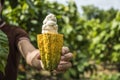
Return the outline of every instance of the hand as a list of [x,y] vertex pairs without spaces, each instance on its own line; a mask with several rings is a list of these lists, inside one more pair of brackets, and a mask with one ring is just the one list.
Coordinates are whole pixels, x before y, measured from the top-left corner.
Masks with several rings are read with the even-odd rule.
[[[56,70],[53,71],[53,73],[62,73],[69,69],[72,65],[70,61],[71,60],[73,56],[71,52],[69,52],[69,48],[67,47],[63,47],[62,49],[62,53],[60,54],[62,54],[60,62]],[[33,66],[38,69],[41,70],[42,69],[41,65],[40,61],[41,63],[40,54],[39,52],[33,59],[32,62],[32,66]]]
[[73,56],[71,52],[70,52],[68,47],[63,47],[62,50],[62,54],[60,62],[57,69],[52,72],[57,73],[62,73],[69,69],[72,65],[70,61],[71,60]]

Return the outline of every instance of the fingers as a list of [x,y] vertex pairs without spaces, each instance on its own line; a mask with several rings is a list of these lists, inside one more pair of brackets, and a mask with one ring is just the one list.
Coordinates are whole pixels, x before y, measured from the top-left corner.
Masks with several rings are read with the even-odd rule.
[[62,55],[63,55],[69,52],[69,48],[67,47],[62,47]]
[[31,62],[33,67],[34,67],[39,70],[43,69],[42,68],[42,66],[40,58],[40,54],[37,54],[33,59]]
[[69,62],[64,61],[60,61],[60,64],[58,66],[57,71],[65,71],[73,65]]
[[62,53],[61,60],[59,64],[57,69],[52,72],[56,74],[63,73],[72,66],[71,62],[68,61],[71,60],[73,56],[72,53],[68,52],[70,51],[68,47],[62,47]]
[[39,53],[37,56],[37,59],[41,60],[41,57]]
[[62,56],[61,55],[61,60],[64,61],[68,61],[72,59],[73,58],[73,54],[72,53],[68,53],[66,54]]
[[32,66],[32,63],[31,63],[33,59],[35,59],[38,54],[39,54],[39,50],[35,49],[37,50],[31,51],[33,52],[28,52],[28,53],[25,58],[27,63],[28,64]]
[[60,61],[60,64],[59,64],[57,69],[53,71],[52,72],[56,74],[63,73],[66,71],[68,70],[66,69],[68,69],[73,65],[69,62],[63,61]]
[[35,59],[32,61],[32,66],[39,70],[41,70],[42,69],[41,60]]

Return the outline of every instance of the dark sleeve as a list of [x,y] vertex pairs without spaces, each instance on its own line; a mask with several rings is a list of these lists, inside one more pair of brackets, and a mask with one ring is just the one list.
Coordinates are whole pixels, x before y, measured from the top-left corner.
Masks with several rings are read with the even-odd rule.
[[25,40],[25,38],[28,39],[29,39],[29,37],[26,31],[22,29],[19,27],[14,26],[10,25],[6,25],[2,28],[0,29],[8,36],[8,40],[9,38],[13,38],[14,36],[15,40],[16,46],[18,42],[18,41],[24,38]]
[[18,27],[15,27],[10,25],[6,25],[0,29],[7,35],[9,43],[9,54],[7,60],[7,64],[5,68],[5,73],[4,80],[16,80],[17,79],[18,67],[20,59],[20,55],[21,55],[17,47],[17,45],[18,41],[24,37],[24,38],[29,39],[28,34],[22,29]]

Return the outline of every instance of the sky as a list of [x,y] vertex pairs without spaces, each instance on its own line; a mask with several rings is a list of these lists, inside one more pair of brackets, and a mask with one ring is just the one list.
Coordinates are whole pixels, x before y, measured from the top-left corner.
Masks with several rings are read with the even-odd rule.
[[[80,13],[81,12],[82,12],[81,6],[89,5],[93,5],[101,9],[107,10],[108,9],[112,8],[120,10],[120,0],[74,0],[76,3]],[[70,0],[49,0],[52,1],[56,1],[60,3],[67,4],[66,2]]]

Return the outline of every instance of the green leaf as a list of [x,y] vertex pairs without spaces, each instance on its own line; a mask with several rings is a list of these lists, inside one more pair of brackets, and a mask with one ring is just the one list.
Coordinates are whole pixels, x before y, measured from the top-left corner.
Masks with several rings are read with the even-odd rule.
[[70,73],[74,76],[76,76],[76,71],[75,70],[71,68],[70,71]]
[[26,0],[27,4],[29,5],[31,9],[35,11],[36,14],[38,14],[38,10],[37,9],[34,5],[33,3],[35,3],[30,0]]
[[119,53],[115,52],[112,52],[112,60],[113,62],[117,62],[118,60],[118,56],[120,56]]
[[0,61],[0,71],[4,73],[4,67]]
[[115,44],[117,45],[114,45],[113,49],[116,50],[120,50],[120,44]]
[[18,4],[18,0],[9,0],[10,4],[12,8],[16,8],[16,7]]
[[6,35],[0,30],[0,71],[4,72],[4,69],[7,61],[8,49],[8,40]]
[[78,41],[82,41],[83,40],[83,36],[81,35],[77,35],[77,39]]

